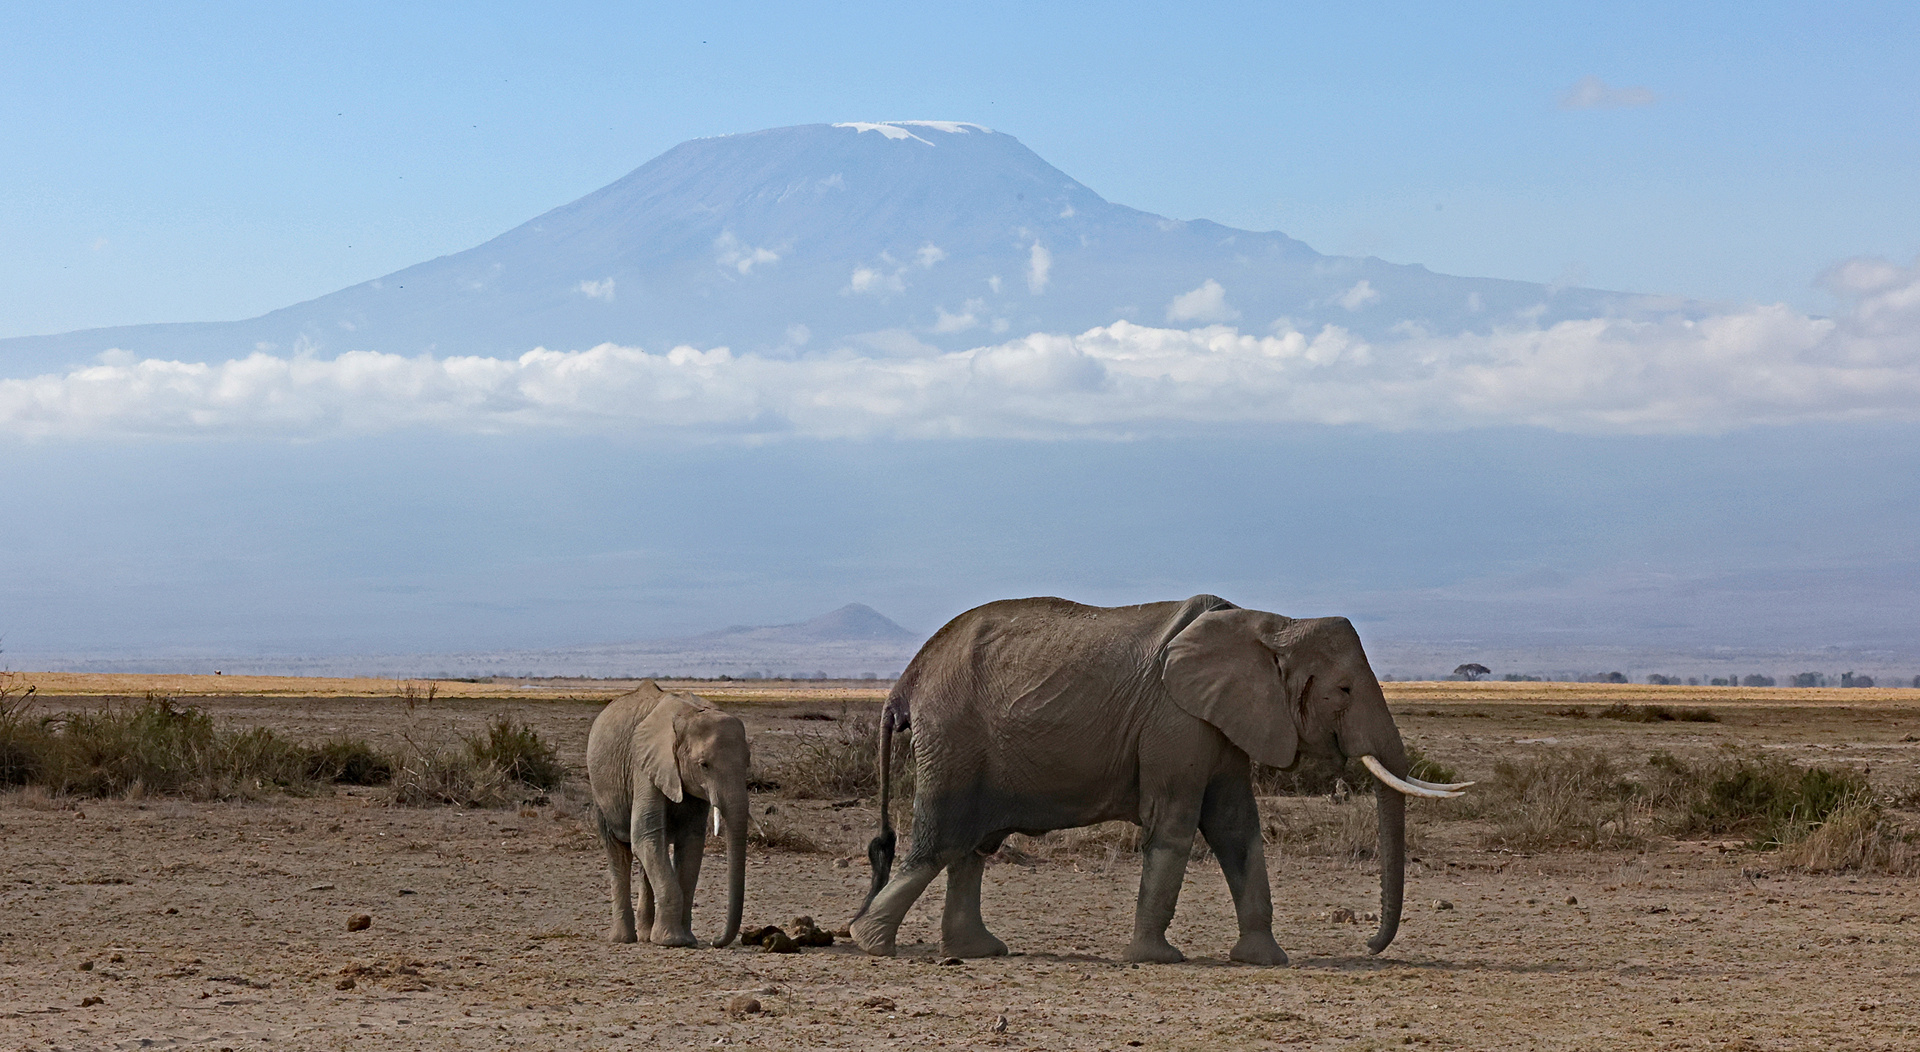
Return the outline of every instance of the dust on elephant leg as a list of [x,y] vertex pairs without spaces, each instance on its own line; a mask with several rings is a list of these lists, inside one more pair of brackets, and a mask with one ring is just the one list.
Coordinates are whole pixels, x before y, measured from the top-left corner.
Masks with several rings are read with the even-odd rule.
[[[633,858],[631,848],[625,843],[603,832],[603,840],[608,858],[611,881],[612,903],[612,926],[610,934],[611,941],[618,943],[633,943],[638,941],[630,886]],[[651,924],[650,915],[645,923]]]
[[962,958],[977,958],[1007,955],[1008,950],[1004,942],[991,934],[985,926],[980,910],[980,899],[986,858],[976,851],[971,851],[948,867],[947,889],[942,925],[941,950],[943,955]]

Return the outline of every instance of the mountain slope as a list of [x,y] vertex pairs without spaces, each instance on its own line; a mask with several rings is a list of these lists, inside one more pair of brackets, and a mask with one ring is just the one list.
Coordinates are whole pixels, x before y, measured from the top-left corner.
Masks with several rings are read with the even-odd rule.
[[603,188],[475,247],[253,319],[238,322],[149,325],[0,340],[0,375],[18,376],[85,363],[104,350],[191,361],[221,360],[256,352],[337,354],[348,350],[513,356],[533,348],[578,349],[609,341],[657,350],[684,343],[773,356],[805,356],[850,346],[872,353],[911,354],[989,344],[1035,331],[1074,332],[1120,320],[1184,327],[1222,321],[1257,331],[1282,318],[1304,331],[1333,323],[1371,337],[1408,322],[1438,333],[1673,308],[1650,298],[1499,280],[1450,277],[1376,259],[1324,256],[1282,233],[1241,231],[1203,220],[1179,222],[1108,202],[1005,134],[957,122],[801,126],[689,141]]

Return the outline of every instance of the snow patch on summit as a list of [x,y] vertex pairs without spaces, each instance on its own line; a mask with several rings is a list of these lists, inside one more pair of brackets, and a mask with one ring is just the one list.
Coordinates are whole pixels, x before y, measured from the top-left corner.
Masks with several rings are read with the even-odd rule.
[[894,121],[890,122],[845,122],[833,124],[833,128],[849,128],[859,132],[875,131],[890,140],[905,140],[910,139],[932,146],[932,142],[908,130],[908,127],[924,128],[949,134],[968,134],[973,131],[991,134],[992,130],[981,125],[969,122],[933,121]]

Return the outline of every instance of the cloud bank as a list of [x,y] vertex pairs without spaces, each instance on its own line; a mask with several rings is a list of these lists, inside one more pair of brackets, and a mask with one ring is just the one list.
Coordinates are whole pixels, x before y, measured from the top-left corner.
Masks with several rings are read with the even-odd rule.
[[1265,335],[1218,323],[1184,330],[1119,322],[1077,334],[1039,334],[953,353],[878,358],[841,350],[809,357],[776,359],[686,346],[660,352],[608,344],[575,353],[537,349],[513,359],[350,352],[331,359],[263,353],[221,363],[183,363],[112,354],[102,364],[57,375],[0,380],[0,431],[30,438],[161,436],[320,438],[419,428],[465,433],[533,431],[662,432],[713,439],[806,437],[1123,437],[1304,424],[1360,425],[1395,431],[1517,425],[1586,433],[1717,433],[1753,426],[1821,421],[1920,420],[1920,267],[1862,258],[1839,266],[1821,279],[1847,306],[1836,318],[1812,318],[1781,305],[1757,306],[1698,319],[1633,320],[1600,318],[1483,333],[1431,335],[1405,325],[1396,339],[1368,342],[1334,325],[1306,333],[1279,322]]

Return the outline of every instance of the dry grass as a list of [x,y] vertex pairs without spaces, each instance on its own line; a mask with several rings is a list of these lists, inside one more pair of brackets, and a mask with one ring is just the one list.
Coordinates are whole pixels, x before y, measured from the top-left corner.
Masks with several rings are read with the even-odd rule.
[[[788,758],[773,767],[762,782],[795,799],[845,799],[877,796],[879,785],[878,773],[879,711],[853,713],[843,708],[839,716],[829,721],[809,721],[809,728],[795,733]],[[915,784],[910,735],[896,735],[891,763],[894,800],[911,800]]]
[[467,808],[497,808],[517,803],[521,795],[521,784],[506,771],[492,764],[479,761],[463,750],[435,750],[410,744],[395,758],[394,771],[386,793],[387,803],[398,806],[451,806]]
[[826,850],[818,841],[800,829],[770,817],[759,817],[751,820],[748,836],[749,844],[771,850],[778,850],[799,853],[820,853]]
[[1781,850],[1787,864],[1811,872],[1872,872],[1912,876],[1920,873],[1920,847],[1915,834],[1896,825],[1871,798],[1854,797],[1828,815],[1824,821]]

